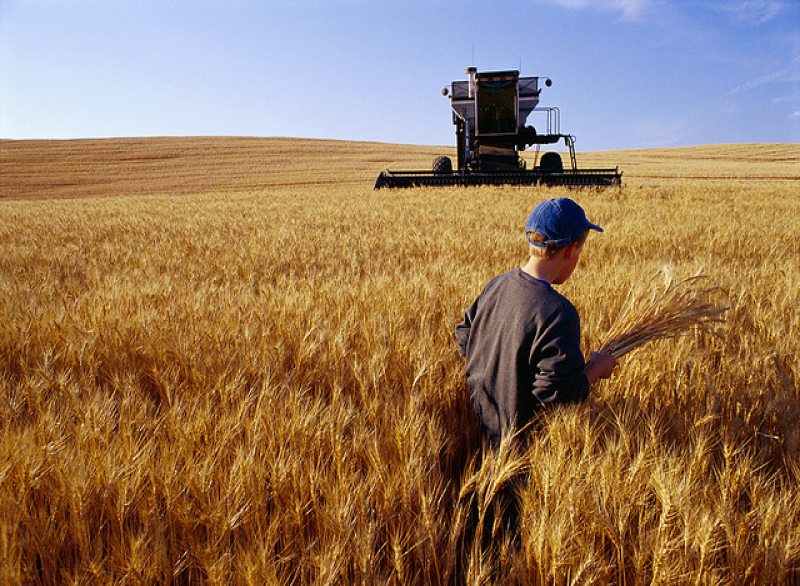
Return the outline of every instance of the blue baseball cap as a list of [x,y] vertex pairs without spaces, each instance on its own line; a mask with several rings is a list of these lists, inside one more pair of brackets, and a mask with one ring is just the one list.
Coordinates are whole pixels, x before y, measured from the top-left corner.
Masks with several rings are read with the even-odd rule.
[[[566,246],[574,241],[587,229],[603,232],[603,229],[587,220],[584,210],[575,202],[568,198],[557,198],[544,201],[537,205],[530,215],[526,224],[526,237],[531,244],[540,248],[550,247],[555,248]],[[532,242],[528,236],[531,231],[545,237],[545,242]]]

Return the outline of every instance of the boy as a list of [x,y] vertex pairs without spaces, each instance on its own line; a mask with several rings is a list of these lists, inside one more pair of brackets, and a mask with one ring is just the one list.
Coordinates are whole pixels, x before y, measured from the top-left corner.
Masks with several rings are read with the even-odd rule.
[[587,397],[591,386],[597,379],[610,377],[616,364],[614,356],[593,351],[587,364],[580,349],[580,318],[574,305],[551,287],[565,282],[575,269],[589,231],[604,231],[588,221],[582,208],[569,198],[546,200],[535,207],[526,224],[526,236],[530,245],[530,257],[526,265],[498,276],[491,280],[465,314],[463,321],[456,326],[455,335],[459,351],[466,359],[465,371],[472,404],[481,426],[482,433],[492,447],[497,447],[502,437],[525,427],[539,409],[549,404],[579,402]]

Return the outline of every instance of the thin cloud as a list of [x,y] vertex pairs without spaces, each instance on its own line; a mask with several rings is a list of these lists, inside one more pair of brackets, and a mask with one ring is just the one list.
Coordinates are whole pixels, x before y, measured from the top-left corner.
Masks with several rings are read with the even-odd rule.
[[590,9],[608,12],[619,12],[624,20],[638,20],[654,0],[547,0],[552,3],[570,9]]
[[641,120],[634,124],[631,129],[633,134],[638,138],[639,142],[647,148],[656,148],[676,146],[687,143],[696,128],[691,124],[689,120],[650,118],[651,119]]
[[729,92],[731,94],[735,94],[754,89],[754,88],[772,83],[785,79],[787,76],[788,70],[781,70],[776,72],[749,80],[744,83],[739,85]]
[[784,82],[793,83],[797,82],[799,79],[796,66],[800,61],[800,57],[794,59],[790,65],[767,74],[749,80],[737,86],[728,93],[731,95],[751,90],[757,87],[775,83],[780,83]]
[[800,103],[800,93],[795,93],[797,94],[792,94],[788,95],[775,97],[770,100],[771,103],[778,104],[790,102],[796,102]]
[[778,16],[788,4],[779,0],[738,0],[735,1],[716,4],[715,9],[727,15],[735,23],[749,25],[760,25],[769,22]]

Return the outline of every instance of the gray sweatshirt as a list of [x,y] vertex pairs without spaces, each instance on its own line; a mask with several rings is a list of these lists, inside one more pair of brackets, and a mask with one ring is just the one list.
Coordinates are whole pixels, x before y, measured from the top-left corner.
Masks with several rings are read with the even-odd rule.
[[504,433],[524,427],[540,407],[552,403],[570,403],[585,399],[589,391],[588,379],[583,371],[585,364],[580,347],[580,318],[574,305],[545,282],[534,278],[519,268],[493,278],[465,314],[463,321],[456,326],[455,335],[459,351],[466,359],[466,381],[470,389],[471,402],[486,438],[496,447]]

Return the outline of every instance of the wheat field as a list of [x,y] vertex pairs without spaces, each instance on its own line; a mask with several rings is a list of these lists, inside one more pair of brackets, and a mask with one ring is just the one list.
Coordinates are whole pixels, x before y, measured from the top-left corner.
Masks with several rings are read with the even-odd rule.
[[[7,584],[372,584],[799,584],[800,565],[800,145],[733,145],[579,154],[582,166],[621,166],[624,186],[602,191],[507,187],[371,190],[382,168],[427,168],[433,156],[453,149],[297,139],[167,138],[70,141],[0,141],[0,582]],[[534,205],[545,198],[566,195],[575,198],[606,233],[589,237],[573,279],[559,288],[581,312],[585,352],[599,347],[632,298],[662,286],[666,279],[704,274],[725,312],[716,336],[697,330],[677,339],[653,342],[623,357],[616,375],[594,387],[589,402],[543,413],[530,444],[483,452],[452,330],[489,278],[525,262],[524,222]],[[519,498],[518,533],[505,531],[497,522],[510,494]]]

